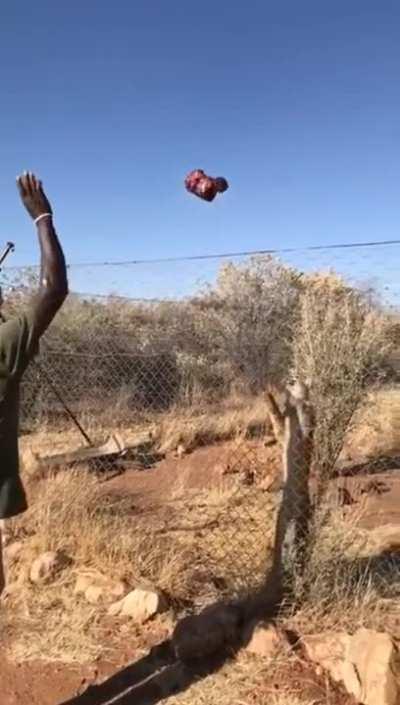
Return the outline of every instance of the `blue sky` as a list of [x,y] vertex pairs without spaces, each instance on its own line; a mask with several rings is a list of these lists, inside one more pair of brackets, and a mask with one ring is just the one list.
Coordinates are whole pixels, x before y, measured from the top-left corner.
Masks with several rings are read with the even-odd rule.
[[[4,4],[0,32],[1,131],[0,188],[3,239],[16,241],[15,265],[38,261],[34,233],[18,202],[14,185],[15,174],[26,168],[38,171],[53,198],[58,228],[70,262],[131,259],[250,249],[287,247],[367,240],[385,240],[399,237],[400,143],[400,5],[394,1],[336,0],[335,4],[312,0],[231,2],[226,1],[136,0],[52,2],[45,0]],[[110,289],[133,295],[161,295],[178,290],[183,277],[206,277],[206,264],[170,267],[136,270],[72,270],[74,288],[104,292]],[[232,189],[210,205],[187,195],[181,183],[187,171],[197,167],[228,177]]]

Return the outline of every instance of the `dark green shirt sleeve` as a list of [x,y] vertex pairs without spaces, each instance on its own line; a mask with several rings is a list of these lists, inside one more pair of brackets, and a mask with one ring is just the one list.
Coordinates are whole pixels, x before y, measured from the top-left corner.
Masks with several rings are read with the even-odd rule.
[[28,311],[18,316],[10,319],[0,325],[0,353],[2,365],[6,370],[9,376],[17,379],[21,377],[30,362],[38,352],[38,338],[35,332],[34,319],[33,311]]

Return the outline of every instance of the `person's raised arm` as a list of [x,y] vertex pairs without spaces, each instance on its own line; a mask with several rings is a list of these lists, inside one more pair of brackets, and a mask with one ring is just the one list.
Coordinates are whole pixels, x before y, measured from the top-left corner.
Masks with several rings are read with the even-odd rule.
[[39,288],[35,299],[33,315],[34,336],[38,338],[43,334],[62,305],[68,293],[68,286],[64,254],[53,225],[53,215],[51,206],[40,181],[33,173],[25,173],[16,180],[22,202],[37,227],[41,255],[40,278]]

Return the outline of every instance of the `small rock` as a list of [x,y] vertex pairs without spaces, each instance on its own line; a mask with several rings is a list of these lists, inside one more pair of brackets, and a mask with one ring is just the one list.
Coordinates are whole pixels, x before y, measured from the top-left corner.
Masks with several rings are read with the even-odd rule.
[[117,581],[112,584],[108,592],[110,599],[122,599],[126,595],[128,591],[128,587],[124,581]]
[[377,632],[373,630],[360,629],[352,636],[344,632],[308,637],[303,641],[306,652],[310,659],[328,672],[333,680],[343,683],[347,691],[362,705],[395,705],[399,702],[400,690],[400,656],[392,640],[388,634]]
[[84,573],[77,575],[76,585],[75,583],[74,593],[78,595],[79,594],[84,594],[88,588],[92,585],[95,580],[97,576],[95,574]]
[[97,585],[90,585],[86,590],[84,594],[86,600],[91,604],[97,604],[101,602],[104,598],[104,591],[102,587]]
[[360,701],[366,705],[395,705],[399,702],[400,692],[400,661],[399,654],[391,638],[388,634],[366,629],[361,629],[352,637],[348,659],[354,663],[361,682],[361,692]]
[[155,590],[151,590],[136,588],[122,599],[109,607],[109,613],[111,616],[130,617],[138,624],[142,624],[152,617],[166,609],[166,603],[165,599],[161,593]]
[[27,476],[32,477],[40,473],[42,469],[42,463],[39,454],[35,453],[30,446],[20,449],[20,461],[23,471]]
[[8,561],[12,562],[16,561],[19,557],[24,547],[23,543],[18,541],[17,541],[8,545],[6,549],[6,557]]
[[122,598],[126,594],[127,590],[126,585],[122,582],[108,586],[92,585],[87,588],[84,594],[87,601],[92,604],[105,603],[109,603],[118,598]]
[[348,661],[347,656],[350,646],[352,636],[344,632],[316,635],[305,638],[303,642],[308,658],[314,663],[318,665],[328,672],[331,677],[334,681],[343,683],[347,691],[351,694],[358,700],[360,695],[360,684],[354,664]]
[[123,581],[116,581],[101,574],[92,572],[94,573],[83,573],[78,575],[74,591],[76,595],[81,593],[90,604],[109,603],[116,599],[121,599],[126,593],[128,588]]
[[179,444],[176,449],[176,451],[175,453],[177,458],[180,459],[187,453],[185,446],[183,444]]
[[245,650],[249,653],[266,658],[274,658],[287,644],[284,639],[282,634],[278,630],[275,625],[271,624],[267,625],[263,624],[253,624],[246,629],[244,634]]
[[38,557],[32,564],[30,572],[30,578],[31,582],[36,584],[48,582],[54,579],[58,573],[70,563],[70,559],[61,551],[54,552],[47,552]]

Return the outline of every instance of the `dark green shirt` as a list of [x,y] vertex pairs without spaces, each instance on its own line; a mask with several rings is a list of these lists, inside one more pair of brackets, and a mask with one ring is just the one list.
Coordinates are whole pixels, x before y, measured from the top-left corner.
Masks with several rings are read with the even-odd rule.
[[21,379],[29,363],[38,351],[38,341],[35,333],[33,311],[31,310],[21,315],[0,323],[0,496],[1,494],[1,485],[5,478],[18,475],[19,469],[18,444],[19,410],[19,390]]

